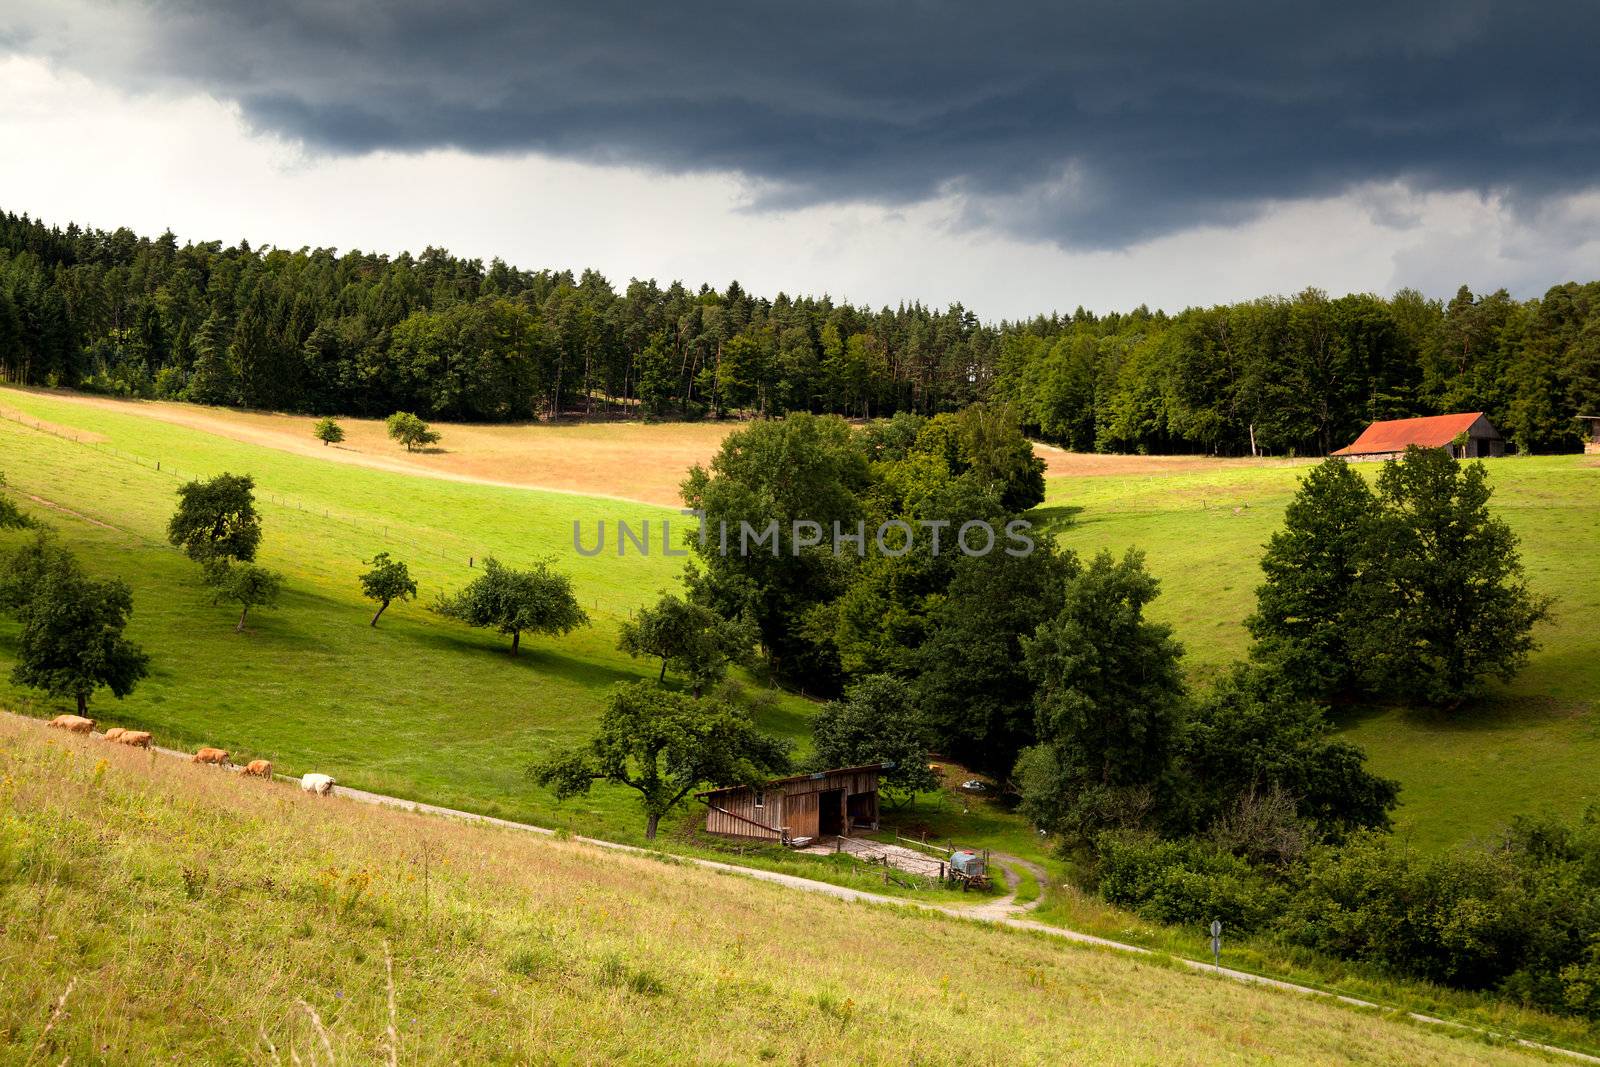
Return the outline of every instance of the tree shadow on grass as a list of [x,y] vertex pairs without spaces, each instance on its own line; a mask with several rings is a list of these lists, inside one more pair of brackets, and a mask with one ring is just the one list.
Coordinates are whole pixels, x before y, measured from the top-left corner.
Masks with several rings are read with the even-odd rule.
[[1036,528],[1048,533],[1053,533],[1068,529],[1077,524],[1077,516],[1085,510],[1082,505],[1053,505],[1037,507],[1026,513],[1026,518],[1030,520]]
[[1442,734],[1513,732],[1569,720],[1583,713],[1584,709],[1574,703],[1543,696],[1522,696],[1498,693],[1482,696],[1453,709],[1409,705],[1351,704],[1334,709],[1331,718],[1339,729],[1352,729],[1392,716],[1408,727]]
[[614,684],[646,680],[649,674],[646,666],[634,671],[598,663],[567,654],[558,650],[529,643],[526,637],[516,655],[511,654],[509,636],[491,642],[486,635],[453,633],[443,630],[429,629],[407,635],[408,640],[427,649],[461,656],[463,667],[480,667],[487,657],[510,666],[592,687],[608,687]]

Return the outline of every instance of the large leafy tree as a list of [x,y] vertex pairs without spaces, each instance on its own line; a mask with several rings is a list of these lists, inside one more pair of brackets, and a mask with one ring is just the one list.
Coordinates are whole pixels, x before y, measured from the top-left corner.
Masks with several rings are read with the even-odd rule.
[[916,706],[914,692],[906,683],[888,675],[869,675],[848,686],[842,700],[828,702],[813,721],[813,766],[819,770],[882,763],[886,765],[879,778],[885,793],[894,798],[907,799],[919,792],[930,792],[939,788],[939,781],[927,762],[933,735]]
[[589,618],[578,604],[570,578],[553,570],[545,560],[523,571],[508,567],[491,557],[484,560],[484,572],[456,594],[442,597],[432,607],[440,614],[477,627],[493,628],[512,638],[511,654],[518,653],[522,633],[563,634],[589,623]]
[[1368,552],[1378,503],[1362,476],[1340,459],[1328,459],[1308,472],[1286,511],[1284,526],[1270,537],[1260,564],[1267,580],[1257,589],[1258,609],[1245,623],[1256,642],[1251,654],[1259,660],[1273,662],[1302,693],[1326,698],[1355,690],[1359,676],[1349,643],[1360,624],[1354,598]]
[[1351,627],[1350,648],[1371,688],[1385,695],[1454,707],[1473,694],[1486,676],[1509,681],[1524,664],[1535,645],[1532,628],[1549,614],[1550,600],[1532,593],[1527,585],[1514,532],[1487,508],[1492,492],[1483,463],[1461,464],[1441,450],[1411,447],[1400,460],[1386,461],[1377,481],[1379,512],[1372,524],[1359,588],[1358,625]]
[[1183,651],[1167,625],[1148,621],[1143,612],[1158,593],[1158,581],[1146,571],[1142,553],[1130,549],[1120,561],[1105,551],[1067,583],[1059,611],[1022,644],[1028,668],[1036,684],[1037,744],[1020,755],[1017,769],[1026,812],[1039,827],[1082,839],[1107,826],[1142,822],[1157,815],[1164,780],[1168,777],[1186,698],[1179,663]]
[[1080,569],[1075,556],[1042,539],[1032,554],[1016,558],[1001,552],[959,559],[954,577],[930,614],[930,635],[917,651],[911,678],[940,752],[1001,776],[1010,772],[1020,751],[1035,740],[1034,684],[1023,655],[1023,643],[1061,608],[1066,584]]
[[[766,420],[728,436],[708,469],[696,466],[682,488],[687,505],[703,513],[702,536],[692,542],[698,564],[689,575],[690,597],[726,618],[751,617],[774,668],[784,676],[828,687],[837,674],[837,662],[830,648],[799,624],[811,608],[832,599],[845,587],[853,557],[835,555],[832,545],[833,523],[852,535],[864,515],[858,494],[871,482],[868,459],[848,425],[840,418],[792,414],[781,420]],[[819,543],[798,548],[792,536],[796,519],[816,523]],[[755,546],[753,539],[771,534],[772,539]]]
[[1024,511],[1043,501],[1045,493],[1044,475],[1045,463],[1034,452],[1031,444],[1023,434],[1015,411],[1006,405],[978,403],[970,405],[959,412],[936,416],[919,431],[915,449],[940,455],[952,473],[960,475],[970,471],[978,479],[997,488],[1003,506],[1010,512]]
[[700,786],[734,784],[757,785],[788,769],[786,744],[759,732],[747,712],[721,699],[697,700],[644,682],[615,687],[609,698],[596,734],[587,743],[529,768],[530,776],[563,799],[587,793],[595,781],[610,782],[636,791],[646,819],[645,838],[654,840],[661,819]]
[[79,715],[85,714],[91,694],[105,686],[118,698],[125,697],[148,672],[149,656],[122,635],[133,609],[130,587],[120,580],[99,580],[86,577],[71,556],[61,553],[43,556],[42,565],[29,581],[26,599],[16,610],[21,627],[11,680],[55,696],[74,698]]
[[745,619],[727,620],[702,605],[687,601],[674,594],[664,593],[655,606],[641,609],[634,618],[622,621],[618,647],[629,655],[659,658],[661,663],[658,681],[665,681],[669,666],[685,675],[690,682],[695,696],[700,696],[706,687],[722,680],[730,664],[747,663],[757,639],[755,627]]
[[168,540],[193,560],[202,564],[253,561],[261,539],[261,522],[255,509],[253,493],[254,483],[250,476],[224,473],[207,480],[189,482],[178,489],[179,505],[168,526]]

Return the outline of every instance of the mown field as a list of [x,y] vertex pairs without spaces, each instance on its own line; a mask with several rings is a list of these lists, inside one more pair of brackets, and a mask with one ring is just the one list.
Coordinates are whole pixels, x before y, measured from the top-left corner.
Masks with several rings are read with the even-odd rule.
[[492,828],[307,796],[292,789],[0,718],[0,1060],[19,1063],[884,1063],[1358,1063],[1475,1064],[1527,1062],[1544,1057],[1311,998],[1217,980],[1032,934],[988,928],[905,910],[846,903],[685,866]]

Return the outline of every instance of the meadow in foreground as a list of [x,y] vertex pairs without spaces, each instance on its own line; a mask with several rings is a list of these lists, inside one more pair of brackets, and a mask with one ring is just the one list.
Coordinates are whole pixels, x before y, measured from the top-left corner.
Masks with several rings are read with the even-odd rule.
[[4,717],[0,738],[0,1057],[12,1062],[290,1062],[322,1062],[825,1063],[1499,1063],[1536,1059],[1523,1052],[1291,994],[1218,981],[1118,955],[907,911],[833,901],[707,871],[523,834],[320,798]]

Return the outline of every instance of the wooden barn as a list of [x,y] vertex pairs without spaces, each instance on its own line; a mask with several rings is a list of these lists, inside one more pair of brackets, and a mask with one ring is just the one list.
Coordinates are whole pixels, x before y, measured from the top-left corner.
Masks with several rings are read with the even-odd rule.
[[878,786],[881,763],[812,773],[774,780],[763,787],[729,786],[696,794],[708,807],[706,828],[710,833],[788,843],[795,839],[847,836],[852,829],[877,829],[879,816]]
[[1336,451],[1331,455],[1357,460],[1386,460],[1400,457],[1409,446],[1444,449],[1457,459],[1468,459],[1503,456],[1505,452],[1505,441],[1483,412],[1475,412],[1372,422],[1351,445]]
[[1589,454],[1600,454],[1600,415],[1580,415],[1576,417],[1584,426],[1584,453]]

